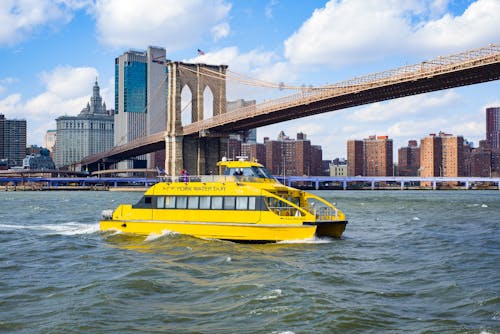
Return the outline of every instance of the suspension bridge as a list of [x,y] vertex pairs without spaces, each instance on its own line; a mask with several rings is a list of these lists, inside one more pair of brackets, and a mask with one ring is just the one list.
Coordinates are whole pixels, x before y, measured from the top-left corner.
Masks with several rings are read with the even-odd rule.
[[[169,62],[167,110],[165,131],[142,137],[104,152],[84,158],[80,165],[94,171],[99,163],[110,165],[118,161],[166,148],[166,171],[175,176],[184,165],[200,174],[204,174],[212,164],[221,157],[221,138],[225,138],[230,133],[247,130],[280,122],[387,100],[457,87],[481,83],[500,79],[500,45],[492,43],[488,46],[432,59],[415,64],[355,78],[334,84],[314,87],[290,86],[253,79],[227,70],[227,66],[218,66],[177,62]],[[262,87],[297,90],[294,94],[226,112],[225,84],[228,79],[244,84]],[[192,84],[193,95],[192,102],[193,110],[192,123],[182,127],[180,97],[182,87]],[[212,118],[203,119],[203,101],[200,101],[200,94],[207,85],[214,93],[214,110]]]

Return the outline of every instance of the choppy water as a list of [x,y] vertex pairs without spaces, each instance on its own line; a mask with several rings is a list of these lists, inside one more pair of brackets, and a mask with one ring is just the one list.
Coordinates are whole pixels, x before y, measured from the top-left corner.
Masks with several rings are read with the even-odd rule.
[[338,204],[346,213],[350,221],[342,240],[327,239],[266,245],[246,245],[174,235],[147,238],[99,232],[98,221],[101,209],[114,208],[119,202],[134,202],[142,195],[137,193],[87,192],[0,192],[0,333],[380,333],[500,333],[500,191],[419,191],[331,191],[319,193]]

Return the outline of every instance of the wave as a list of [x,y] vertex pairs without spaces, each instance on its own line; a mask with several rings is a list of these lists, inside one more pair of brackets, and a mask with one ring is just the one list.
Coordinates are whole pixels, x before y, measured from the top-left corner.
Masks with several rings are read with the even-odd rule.
[[277,242],[277,244],[322,244],[335,242],[333,241],[336,240],[328,237],[318,237],[314,236],[316,237],[306,239],[286,240]]
[[178,235],[180,233],[176,232],[167,230],[163,230],[161,234],[152,233],[147,236],[145,240],[146,241],[148,242],[156,240],[165,236],[166,236]]
[[28,225],[0,224],[0,230],[6,231],[25,230],[47,232],[51,234],[53,233],[61,235],[72,235],[93,234],[99,231],[99,223],[91,224],[87,224],[75,222],[66,222],[68,223],[56,224]]

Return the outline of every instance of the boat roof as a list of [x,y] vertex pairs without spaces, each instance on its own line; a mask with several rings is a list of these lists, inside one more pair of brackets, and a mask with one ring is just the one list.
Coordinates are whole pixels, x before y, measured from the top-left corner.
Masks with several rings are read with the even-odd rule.
[[218,166],[223,166],[227,168],[231,168],[260,167],[264,167],[264,166],[256,161],[237,160],[231,161],[224,161],[224,160],[217,163]]

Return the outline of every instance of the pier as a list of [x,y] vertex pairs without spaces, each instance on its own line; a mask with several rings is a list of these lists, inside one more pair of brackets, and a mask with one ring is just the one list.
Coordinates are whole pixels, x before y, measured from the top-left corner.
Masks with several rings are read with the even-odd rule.
[[[274,176],[281,182],[286,185],[298,188],[321,190],[326,189],[361,190],[367,190],[388,189],[395,190],[418,189],[429,189],[433,190],[442,189],[500,189],[500,177],[491,178],[481,177],[373,177],[366,176],[346,177],[312,176]],[[163,179],[157,177],[99,177],[95,176],[81,177],[51,177],[29,176],[0,176],[0,189],[5,191],[14,190],[121,190],[125,191],[144,190]],[[189,176],[191,180],[200,176]]]

